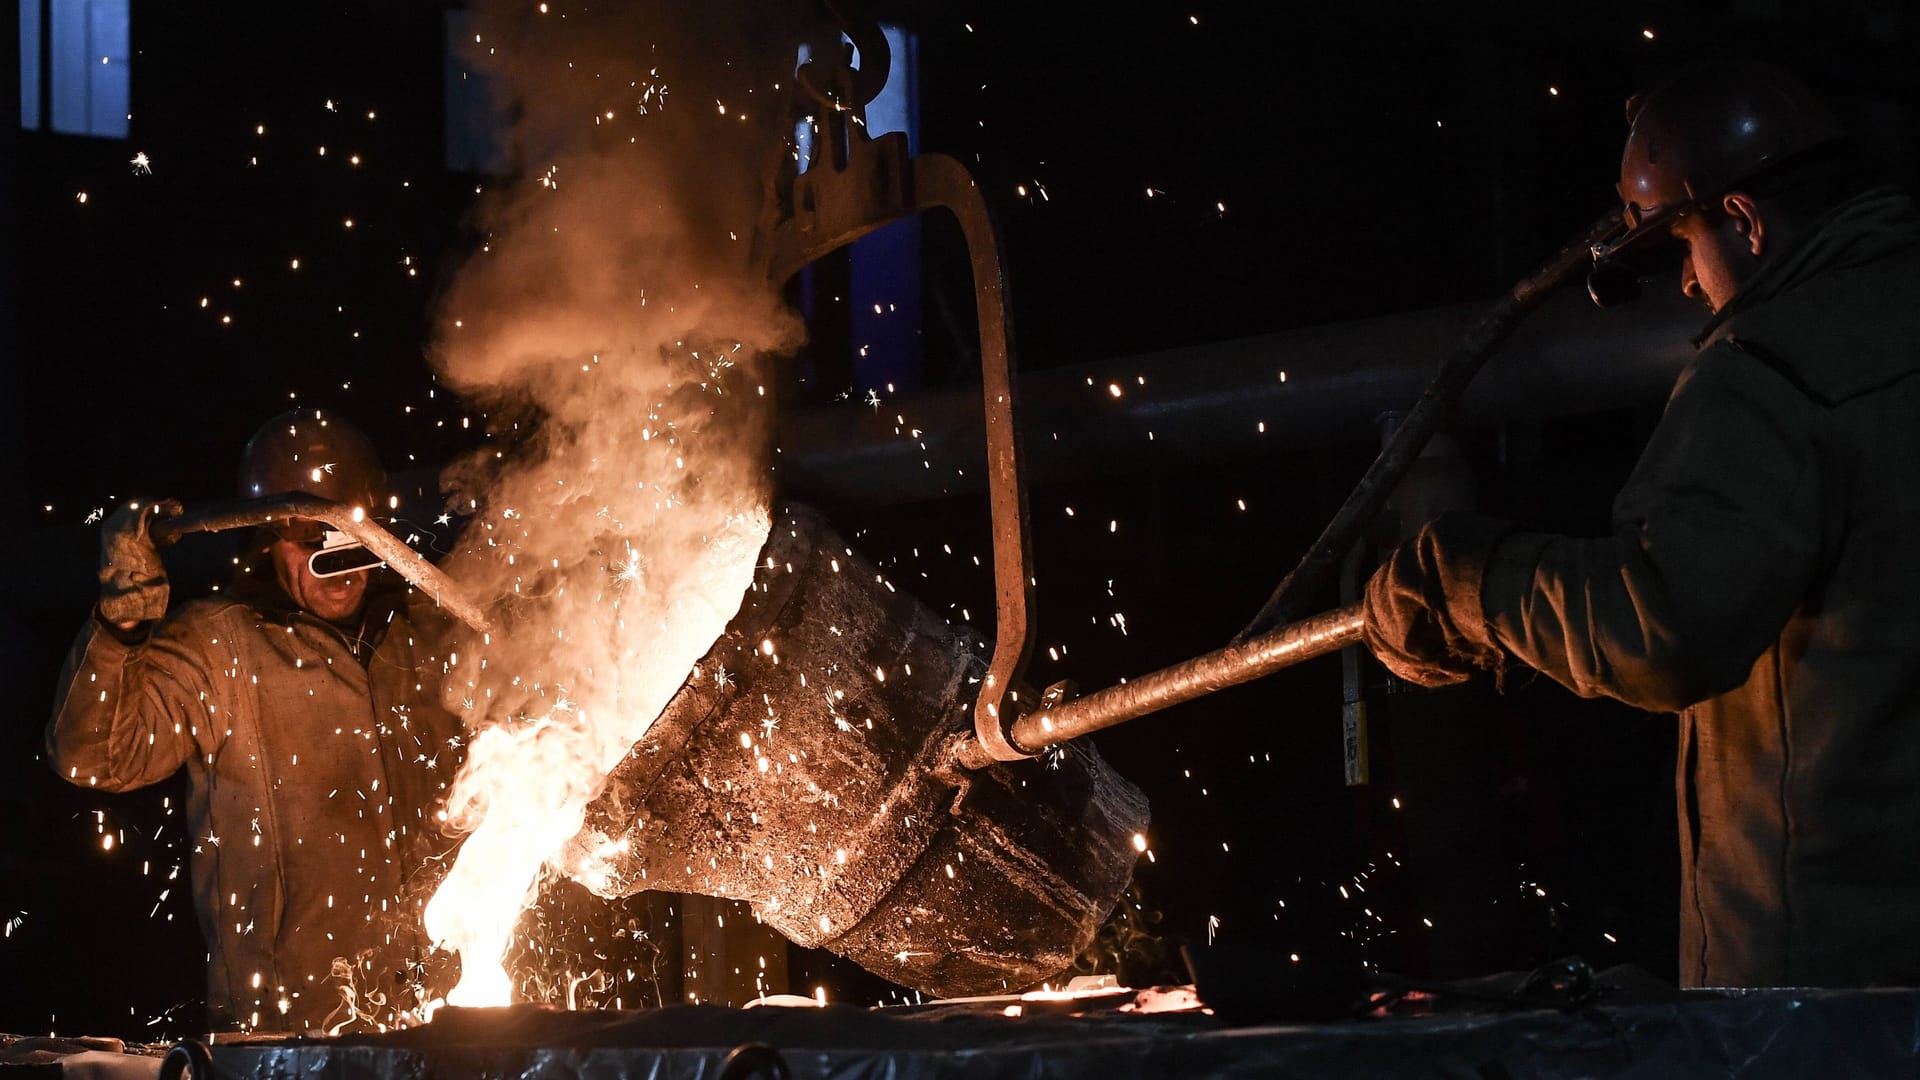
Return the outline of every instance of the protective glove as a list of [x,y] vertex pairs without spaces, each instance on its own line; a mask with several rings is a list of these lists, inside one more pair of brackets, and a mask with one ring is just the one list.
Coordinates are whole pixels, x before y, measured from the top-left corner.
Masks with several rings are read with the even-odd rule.
[[99,614],[103,620],[117,625],[158,620],[165,614],[170,596],[165,569],[148,529],[154,515],[176,516],[182,509],[179,503],[168,499],[136,510],[125,506],[107,518],[102,527]]
[[1506,523],[1452,511],[1425,525],[1413,538],[1395,549],[1367,583],[1364,604],[1366,642],[1380,662],[1398,677],[1427,688],[1461,683],[1479,670],[1500,671],[1506,655],[1487,629],[1481,606],[1481,580],[1497,542],[1511,529]]

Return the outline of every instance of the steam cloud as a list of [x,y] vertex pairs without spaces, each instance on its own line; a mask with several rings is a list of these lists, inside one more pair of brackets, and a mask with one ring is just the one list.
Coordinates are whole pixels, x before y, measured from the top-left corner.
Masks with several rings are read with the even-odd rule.
[[455,1003],[505,1002],[506,975],[491,970],[547,856],[578,829],[582,808],[736,613],[768,529],[764,404],[755,370],[761,356],[794,348],[801,329],[750,261],[763,177],[782,148],[783,84],[791,73],[794,35],[755,21],[750,4],[614,5],[610,10],[546,14],[518,0],[477,7],[470,60],[506,90],[518,179],[481,205],[486,245],[457,272],[442,302],[434,362],[445,384],[487,408],[506,447],[450,468],[444,482],[459,505],[477,512],[447,570],[464,588],[505,616],[491,637],[467,642],[449,673],[449,694],[473,734],[447,806],[452,826],[473,829],[427,914],[428,932],[461,952],[465,973]]

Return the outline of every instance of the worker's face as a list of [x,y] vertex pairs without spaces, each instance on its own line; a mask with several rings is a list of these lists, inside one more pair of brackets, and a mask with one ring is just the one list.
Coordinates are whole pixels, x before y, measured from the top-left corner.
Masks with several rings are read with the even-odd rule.
[[300,530],[295,529],[292,536],[281,536],[275,539],[270,548],[277,580],[289,597],[303,609],[320,618],[332,622],[349,622],[359,614],[364,602],[368,581],[367,570],[321,578],[314,575],[309,567],[309,559],[321,546],[317,529],[313,531],[315,539],[306,539]]
[[1740,205],[1723,208],[1709,207],[1683,213],[1674,219],[1669,231],[1685,252],[1681,276],[1682,292],[1717,313],[1728,303],[1757,267],[1761,248],[1753,219]]

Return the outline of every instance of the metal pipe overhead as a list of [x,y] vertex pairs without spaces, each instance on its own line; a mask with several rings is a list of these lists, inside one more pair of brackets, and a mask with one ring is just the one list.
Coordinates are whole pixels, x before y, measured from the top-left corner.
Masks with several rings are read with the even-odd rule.
[[[1251,458],[1326,441],[1373,439],[1379,415],[1411,406],[1433,374],[1436,362],[1486,308],[1476,302],[1021,374],[1017,381],[1028,483],[1055,483],[1131,464]],[[1706,316],[1663,278],[1638,305],[1602,311],[1572,289],[1545,302],[1489,361],[1459,405],[1458,417],[1466,425],[1544,418],[1661,402],[1694,351],[1689,341]],[[963,385],[872,405],[853,399],[785,414],[778,423],[776,468],[784,490],[832,505],[900,505],[985,491],[985,455],[977,386]]]

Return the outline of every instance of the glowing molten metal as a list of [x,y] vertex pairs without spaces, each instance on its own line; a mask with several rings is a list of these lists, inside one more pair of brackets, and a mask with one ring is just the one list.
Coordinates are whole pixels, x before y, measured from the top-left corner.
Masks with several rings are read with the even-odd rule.
[[425,927],[435,942],[460,954],[464,972],[448,1003],[471,1006],[508,1005],[514,988],[500,960],[516,920],[531,898],[541,864],[580,829],[584,808],[610,772],[641,737],[739,608],[770,526],[764,510],[732,516],[675,570],[671,589],[648,591],[631,565],[608,567],[614,589],[597,597],[605,610],[585,616],[584,633],[552,630],[557,639],[582,642],[572,685],[556,689],[550,709],[539,717],[485,728],[472,739],[467,763],[452,786],[448,813],[455,827],[472,827],[453,867],[425,910]]

